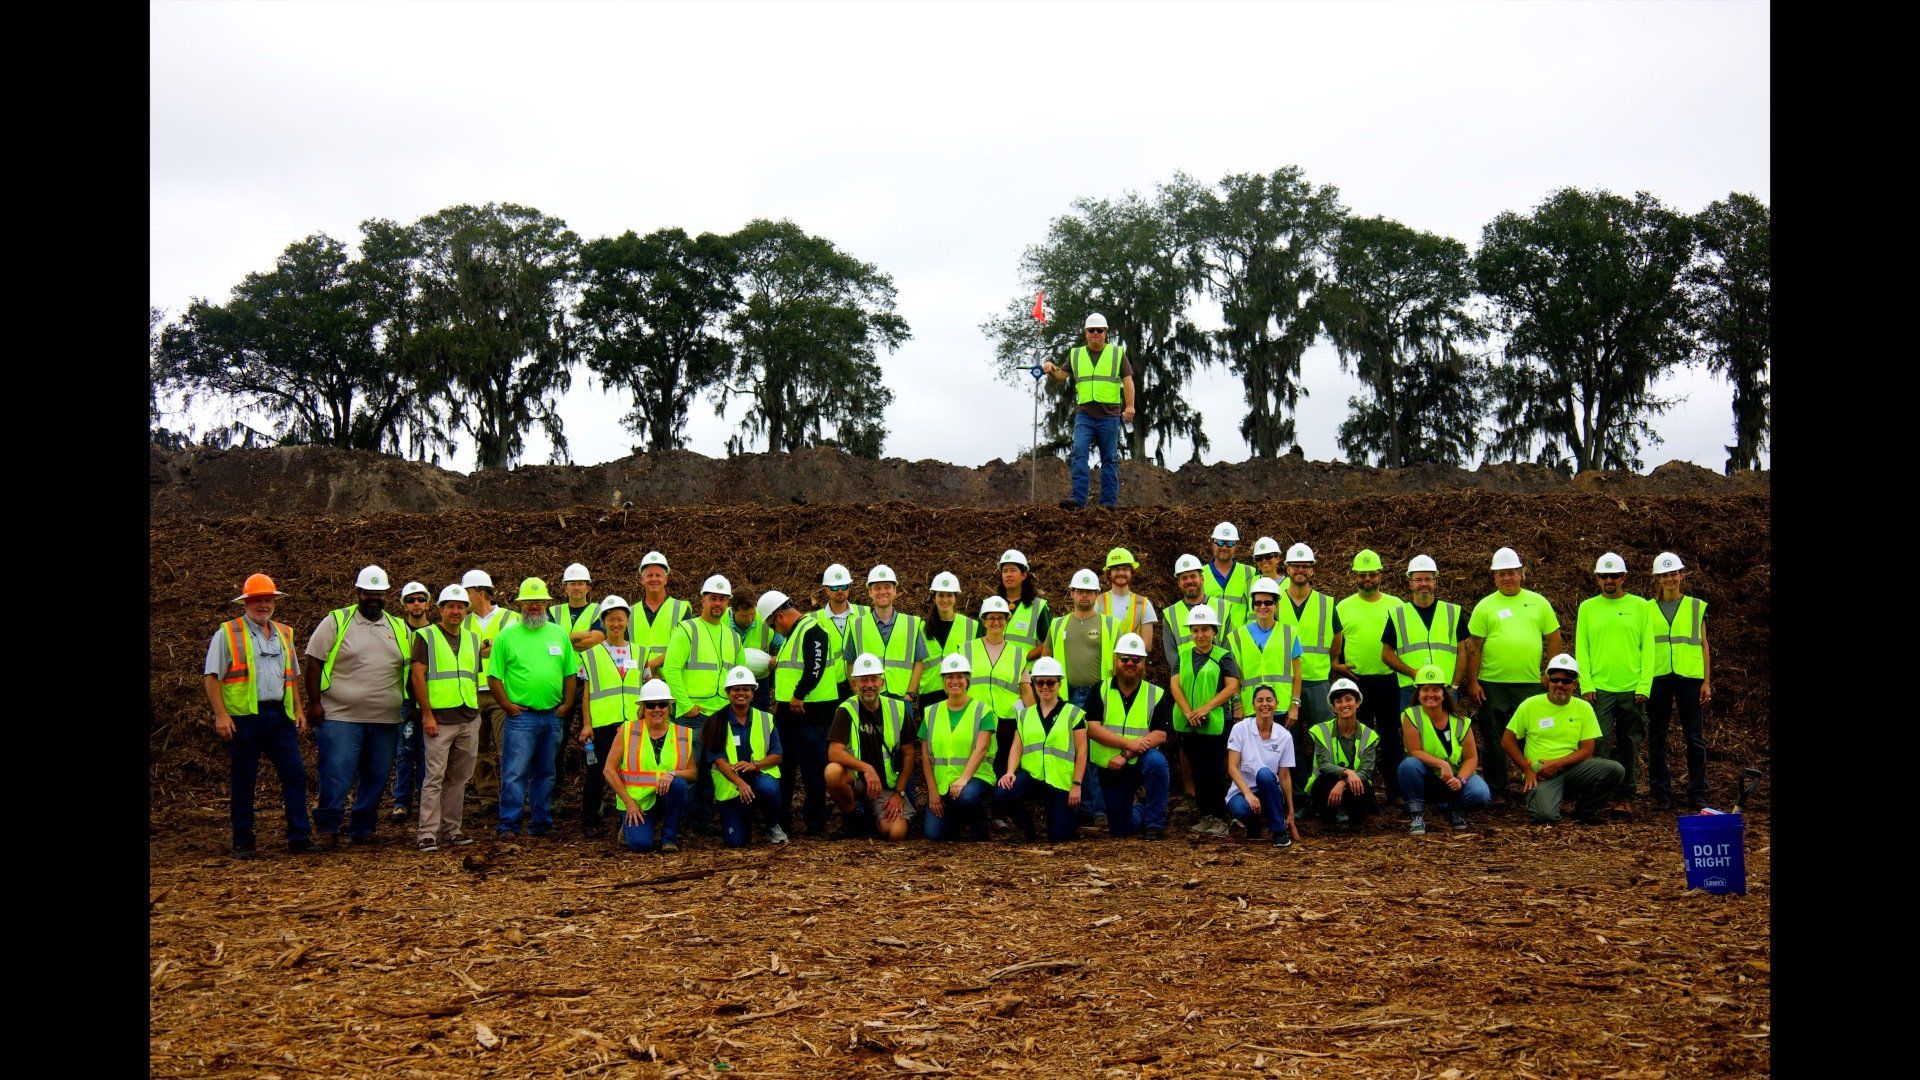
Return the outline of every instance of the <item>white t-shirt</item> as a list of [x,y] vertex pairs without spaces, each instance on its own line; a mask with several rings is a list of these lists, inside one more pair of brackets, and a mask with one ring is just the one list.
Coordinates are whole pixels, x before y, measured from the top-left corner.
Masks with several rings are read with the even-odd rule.
[[[1273,770],[1277,777],[1283,769],[1294,767],[1295,762],[1292,737],[1276,716],[1269,738],[1263,739],[1259,735],[1257,718],[1250,717],[1238,722],[1229,735],[1228,750],[1240,753],[1240,771],[1249,789],[1253,789],[1258,772],[1263,768]],[[1233,786],[1228,793],[1228,797],[1237,792],[1238,788]]]

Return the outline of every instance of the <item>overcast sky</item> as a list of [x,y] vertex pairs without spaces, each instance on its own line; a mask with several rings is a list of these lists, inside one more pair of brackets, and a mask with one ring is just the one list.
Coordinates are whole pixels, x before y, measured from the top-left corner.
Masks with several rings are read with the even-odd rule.
[[[1481,227],[1501,210],[1528,210],[1561,185],[1649,192],[1689,214],[1736,189],[1770,202],[1768,5],[1759,3],[1364,4],[1106,3],[301,4],[156,2],[151,20],[151,302],[176,316],[193,296],[222,301],[246,273],[268,269],[288,243],[319,230],[351,243],[370,216],[407,221],[461,202],[514,201],[562,218],[584,238],[669,227],[729,233],[754,217],[786,218],[892,275],[913,340],[885,360],[894,403],[886,454],[973,464],[1014,456],[1029,440],[1032,392],[995,381],[980,324],[1019,293],[1018,258],[1077,197],[1146,193],[1181,170],[1203,181],[1297,164],[1359,215],[1383,215],[1477,245]],[[1649,465],[1677,457],[1719,470],[1731,439],[1730,386],[1697,370],[1662,385],[1686,400],[1660,423],[1667,441],[1644,455]],[[628,407],[581,373],[559,404],[575,462],[598,463],[630,454],[634,439],[616,423]],[[1306,354],[1298,440],[1312,459],[1340,457],[1334,436],[1356,386],[1324,343]],[[1212,461],[1245,459],[1240,389],[1221,371],[1199,379]],[[692,407],[689,447],[718,456],[741,411],[722,420],[703,400]],[[546,462],[549,446],[536,430],[523,461]],[[452,466],[472,467],[466,445]]]

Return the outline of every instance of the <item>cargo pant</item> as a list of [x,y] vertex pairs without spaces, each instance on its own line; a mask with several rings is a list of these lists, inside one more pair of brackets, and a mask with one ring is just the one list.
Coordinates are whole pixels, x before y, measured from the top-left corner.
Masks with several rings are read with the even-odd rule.
[[1631,802],[1637,793],[1639,778],[1639,758],[1646,731],[1645,707],[1635,701],[1635,693],[1597,691],[1592,702],[1602,735],[1595,755],[1615,761],[1622,766],[1624,773],[1621,783],[1611,797],[1614,802]]

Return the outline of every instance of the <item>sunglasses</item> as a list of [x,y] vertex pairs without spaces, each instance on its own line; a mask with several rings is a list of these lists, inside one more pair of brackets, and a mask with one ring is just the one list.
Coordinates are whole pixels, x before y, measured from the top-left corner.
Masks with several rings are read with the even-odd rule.
[[1117,663],[1143,664],[1145,661],[1143,657],[1121,655],[1114,657]]
[[1053,687],[1058,685],[1060,680],[1056,678],[1047,678],[1043,679],[1032,679],[1031,684],[1036,687]]
[[667,703],[653,702],[643,703],[643,708],[647,710],[663,709],[667,709],[671,706]]
[[1104,335],[1108,330],[1105,328],[1087,328],[1085,332],[1088,334],[1100,334]]
[[1562,676],[1549,676],[1548,683],[1555,685],[1570,685],[1576,682],[1576,679]]
[[1223,541],[1217,540],[1212,542],[1214,546],[1220,548],[1228,548],[1237,546],[1237,542],[1231,541]]
[[1273,599],[1255,599],[1251,601],[1253,607],[1265,607],[1276,606],[1277,601]]
[[414,603],[428,603],[430,598],[423,596],[412,597],[404,598],[403,602],[411,604]]
[[828,592],[835,592],[848,591],[851,586],[849,585],[829,585],[825,587]]
[[1595,575],[1599,578],[1605,580],[1618,580],[1624,578],[1625,573],[1603,573]]

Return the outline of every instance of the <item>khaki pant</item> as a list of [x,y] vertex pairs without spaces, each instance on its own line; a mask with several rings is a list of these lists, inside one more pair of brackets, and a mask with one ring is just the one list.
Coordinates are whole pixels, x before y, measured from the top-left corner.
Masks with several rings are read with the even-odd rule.
[[444,841],[462,833],[464,801],[467,784],[474,771],[481,720],[454,724],[442,723],[438,725],[438,734],[424,737],[424,763],[419,812],[418,837]]
[[474,785],[476,793],[490,800],[498,797],[501,772],[502,731],[506,714],[489,694],[482,694],[479,707],[480,719],[477,724],[476,755],[485,767],[476,769],[475,774],[478,778]]

